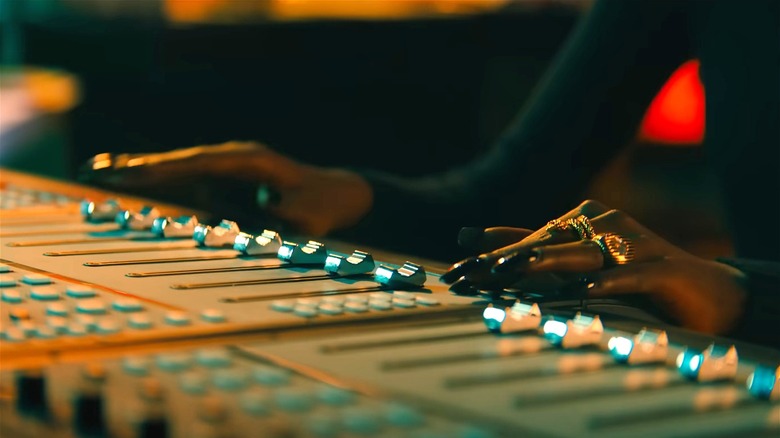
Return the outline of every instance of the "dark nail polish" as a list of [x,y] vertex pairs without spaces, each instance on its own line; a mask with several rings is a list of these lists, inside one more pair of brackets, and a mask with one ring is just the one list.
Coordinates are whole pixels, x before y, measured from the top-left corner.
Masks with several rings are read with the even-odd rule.
[[539,260],[541,255],[538,250],[533,250],[529,251],[524,251],[508,255],[501,258],[495,263],[491,269],[491,272],[498,274],[504,273],[518,269],[522,269]]
[[484,235],[485,229],[481,227],[462,227],[458,235],[458,241],[459,245],[466,247],[473,247],[478,245]]
[[440,276],[440,281],[449,284],[461,278],[467,272],[473,269],[481,263],[482,258],[474,256],[463,260],[455,264],[446,272]]
[[450,286],[449,290],[459,295],[475,295],[479,293],[479,291],[470,280],[462,279],[457,281]]

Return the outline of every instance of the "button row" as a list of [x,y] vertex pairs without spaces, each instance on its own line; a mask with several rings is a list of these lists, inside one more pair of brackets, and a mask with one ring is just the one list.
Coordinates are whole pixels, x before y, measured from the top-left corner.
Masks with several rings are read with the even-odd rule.
[[377,292],[369,294],[363,294],[328,296],[321,298],[300,298],[296,300],[277,300],[271,303],[271,308],[276,311],[289,313],[308,318],[320,315],[339,315],[346,312],[353,313],[360,313],[369,311],[370,309],[383,311],[395,308],[413,308],[418,305],[429,306],[435,306],[441,304],[437,299],[428,294],[418,294],[401,291],[390,292]]

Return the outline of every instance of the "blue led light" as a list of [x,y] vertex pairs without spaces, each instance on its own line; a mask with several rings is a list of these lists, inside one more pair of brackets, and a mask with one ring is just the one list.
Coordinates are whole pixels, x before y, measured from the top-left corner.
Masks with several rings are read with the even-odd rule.
[[292,246],[284,245],[279,248],[277,252],[277,254],[278,258],[285,261],[289,261],[292,256],[293,250]]
[[154,219],[152,224],[151,231],[154,234],[158,236],[164,236],[164,230],[168,224],[168,219],[161,217]]
[[544,323],[543,328],[544,335],[552,345],[560,345],[563,341],[563,339],[568,331],[568,327],[566,323],[555,319],[550,319]]
[[325,261],[324,270],[331,272],[336,272],[338,269],[340,264],[341,258],[335,255],[329,254]]
[[381,284],[387,284],[390,280],[392,276],[393,271],[383,266],[381,266],[376,269],[374,274],[375,280]]
[[748,391],[755,397],[763,399],[769,399],[776,383],[777,379],[776,369],[765,366],[758,366],[748,378],[746,384]]
[[487,307],[483,312],[483,319],[489,331],[494,332],[500,332],[502,323],[506,317],[506,313],[504,310],[494,307]]
[[634,342],[631,339],[623,337],[612,337],[608,343],[609,350],[614,359],[618,362],[623,363],[627,362],[632,351],[634,346]]
[[701,364],[703,358],[702,354],[696,352],[689,349],[687,349],[678,355],[677,360],[677,366],[680,373],[684,376],[690,379],[696,379],[698,375]]
[[81,202],[80,206],[81,214],[86,217],[87,217],[91,216],[94,211],[95,207],[95,203],[91,201],[86,200]]

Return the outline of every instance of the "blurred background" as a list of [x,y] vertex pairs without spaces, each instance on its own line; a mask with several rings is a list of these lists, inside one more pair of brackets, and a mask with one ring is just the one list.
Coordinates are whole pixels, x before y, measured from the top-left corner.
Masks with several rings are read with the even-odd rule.
[[[0,0],[2,65],[0,69],[0,166],[55,178],[74,179],[79,165],[99,152],[144,152],[236,140],[259,140],[291,156],[315,164],[373,168],[408,175],[423,175],[463,163],[490,146],[521,108],[579,17],[589,9],[591,1],[561,0]],[[635,141],[608,165],[590,189],[591,197],[625,210],[667,238],[697,254],[708,257],[731,254],[719,200],[700,147],[704,132],[704,99],[696,60],[690,60],[673,73],[649,108]]]

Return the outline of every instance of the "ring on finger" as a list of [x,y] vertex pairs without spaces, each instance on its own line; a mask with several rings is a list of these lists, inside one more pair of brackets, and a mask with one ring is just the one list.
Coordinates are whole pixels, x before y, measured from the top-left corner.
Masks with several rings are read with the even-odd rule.
[[590,221],[585,215],[580,215],[575,218],[569,219],[568,218],[567,222],[572,230],[576,233],[578,237],[582,240],[592,239],[596,234],[593,226]]
[[605,265],[621,265],[629,263],[634,260],[635,257],[633,244],[630,239],[624,237],[614,233],[605,233],[595,235],[591,240],[597,244],[601,250],[605,260]]

